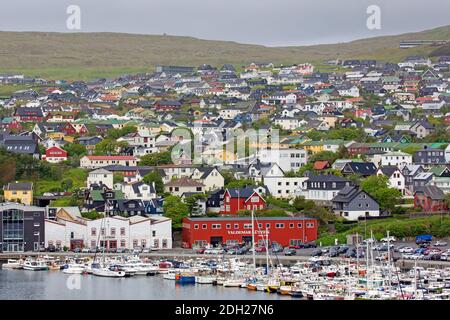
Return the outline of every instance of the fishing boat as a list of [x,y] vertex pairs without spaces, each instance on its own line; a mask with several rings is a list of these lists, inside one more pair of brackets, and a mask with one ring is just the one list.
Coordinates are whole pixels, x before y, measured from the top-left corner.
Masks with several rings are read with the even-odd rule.
[[26,260],[23,265],[23,269],[25,270],[32,271],[44,271],[48,270],[48,266],[47,265],[44,261],[40,260]]
[[9,259],[8,258],[7,263],[1,265],[1,268],[4,269],[22,269],[23,267],[23,261],[21,260]]
[[196,280],[196,278],[194,275],[182,274],[177,274],[175,280],[176,283],[179,284],[195,284]]
[[169,269],[173,267],[173,264],[170,262],[167,261],[163,261],[159,263],[158,268],[158,273],[163,274],[168,273],[169,271]]
[[66,274],[81,274],[85,272],[85,266],[80,264],[68,264],[63,268],[62,272]]
[[284,295],[291,295],[292,290],[292,286],[290,285],[283,285],[279,287],[279,294]]
[[120,278],[125,277],[125,272],[120,270],[116,267],[111,267],[109,268],[96,268],[92,269],[92,274],[96,276],[105,277]]
[[223,286],[226,287],[241,287],[245,282],[245,280],[243,279],[228,279],[223,282]]
[[178,272],[174,270],[168,270],[167,272],[163,274],[163,279],[170,280],[176,280],[176,277],[179,272]]
[[195,282],[201,284],[213,284],[214,278],[209,276],[196,276],[195,278]]

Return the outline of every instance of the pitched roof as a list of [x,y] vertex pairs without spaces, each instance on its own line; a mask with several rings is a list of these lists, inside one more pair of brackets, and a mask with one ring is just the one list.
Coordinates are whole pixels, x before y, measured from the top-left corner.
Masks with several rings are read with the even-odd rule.
[[169,186],[188,187],[202,187],[205,185],[203,184],[193,180],[186,177],[181,178],[176,180],[173,180],[165,184],[165,186]]
[[4,190],[32,190],[33,188],[33,183],[23,182],[18,182],[14,183],[9,183],[6,185]]
[[388,166],[383,166],[379,167],[379,170],[383,173],[381,174],[385,175],[389,177],[392,176],[395,171],[399,170],[397,166],[387,165]]
[[329,165],[329,161],[325,160],[323,161],[315,161],[314,163],[314,167],[312,167],[316,170],[322,170],[326,169]]
[[429,197],[434,200],[443,200],[444,198],[444,192],[439,188],[435,186],[425,186],[417,188],[416,193],[423,193],[425,196]]

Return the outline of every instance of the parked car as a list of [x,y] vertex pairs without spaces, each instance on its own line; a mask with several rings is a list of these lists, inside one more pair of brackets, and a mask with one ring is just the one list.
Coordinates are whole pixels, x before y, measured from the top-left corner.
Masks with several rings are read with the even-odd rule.
[[142,253],[150,253],[151,252],[151,248],[147,248],[149,247],[145,248],[142,250]]
[[239,248],[236,253],[236,254],[240,255],[244,255],[245,254],[249,251],[248,248],[244,247],[240,248]]
[[440,255],[440,259],[443,261],[447,261],[450,260],[449,258],[450,254],[450,250],[448,250],[444,252]]
[[255,246],[255,251],[258,252],[266,252],[266,247],[262,246],[257,246],[256,248]]
[[403,247],[399,248],[398,252],[403,253],[412,253],[416,250],[414,248],[410,247]]
[[121,254],[125,253],[124,252],[124,248],[117,248],[116,251],[116,253]]
[[297,254],[297,253],[296,249],[292,248],[288,248],[287,250],[286,248],[285,254],[284,252],[285,256],[293,256]]
[[89,248],[84,248],[80,251],[83,253],[89,253]]
[[48,252],[56,252],[56,247],[53,245],[49,245],[47,249]]
[[98,252],[98,249],[95,247],[91,248],[89,248],[88,252],[90,253],[94,253]]
[[303,246],[303,248],[317,248],[317,244],[314,242],[306,242]]
[[321,249],[318,249],[314,250],[311,254],[311,256],[315,257],[320,256],[324,253],[323,252]]
[[389,237],[382,238],[381,241],[382,242],[395,242],[396,240],[397,239],[393,236],[389,236]]
[[204,251],[204,254],[223,254],[225,251],[223,249],[217,248],[209,248]]
[[280,253],[284,251],[284,248],[282,246],[278,245],[274,246],[272,246],[272,252],[275,253]]
[[338,252],[338,254],[344,254],[351,248],[348,246],[340,246]]
[[81,248],[77,247],[73,249],[73,252],[76,253],[80,253],[81,252]]
[[330,247],[325,247],[321,249],[320,249],[322,253],[327,253],[330,249]]
[[206,249],[206,248],[203,247],[203,248],[196,249],[195,252],[197,254],[204,254]]
[[434,246],[447,246],[447,242],[438,240],[438,241],[435,242]]
[[138,248],[134,248],[132,252],[134,254],[138,254],[142,252],[142,248],[136,247]]

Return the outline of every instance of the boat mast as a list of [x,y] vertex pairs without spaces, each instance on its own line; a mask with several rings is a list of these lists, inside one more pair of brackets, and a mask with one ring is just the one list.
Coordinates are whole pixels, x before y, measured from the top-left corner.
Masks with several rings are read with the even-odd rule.
[[266,242],[265,240],[266,244],[266,273],[268,276],[269,272],[269,253],[268,236],[268,230],[266,226]]
[[256,271],[256,263],[255,246],[255,237],[254,232],[255,234],[254,225],[254,211],[253,209],[251,214],[252,234],[252,245],[253,251],[252,249],[253,261],[253,266]]
[[390,245],[389,230],[387,230],[387,243],[388,249],[387,253],[388,263],[388,276],[389,290],[391,290],[392,283],[391,274],[391,266],[390,249]]

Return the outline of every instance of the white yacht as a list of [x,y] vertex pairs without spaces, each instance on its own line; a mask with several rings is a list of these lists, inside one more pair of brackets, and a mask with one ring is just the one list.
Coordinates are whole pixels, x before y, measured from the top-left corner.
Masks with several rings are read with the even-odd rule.
[[125,274],[127,274],[123,271],[121,271],[116,268],[96,268],[92,269],[92,274],[96,276],[107,277],[112,277],[116,278],[121,277],[125,277]]
[[63,273],[68,274],[81,274],[85,272],[85,266],[80,264],[67,264],[62,271]]
[[22,269],[23,267],[23,262],[22,260],[8,259],[7,263],[1,265],[1,268],[4,269]]
[[39,260],[26,260],[23,265],[23,269],[25,270],[34,271],[39,271],[48,270],[48,267],[45,261]]

